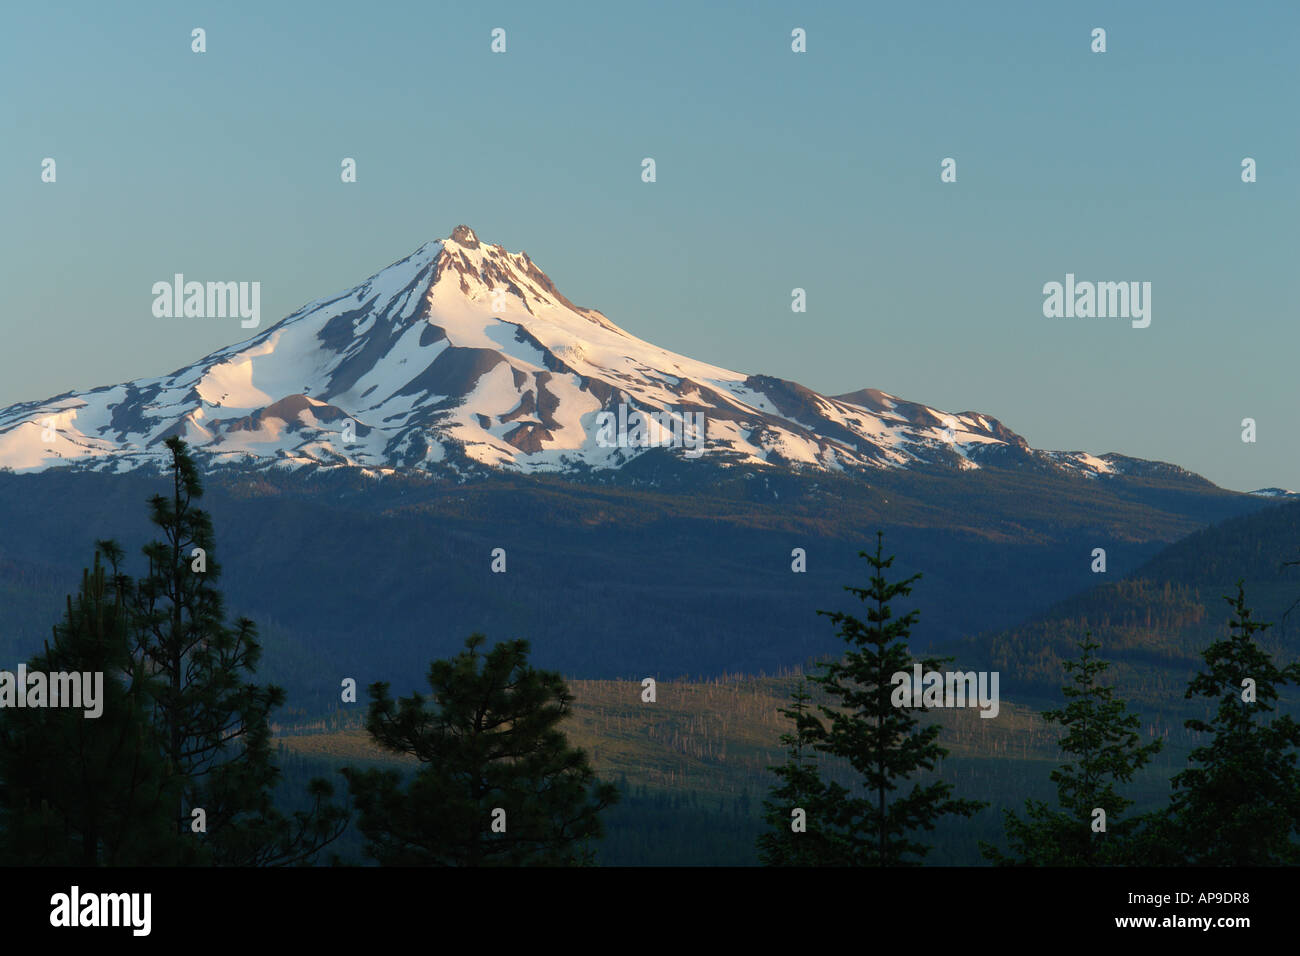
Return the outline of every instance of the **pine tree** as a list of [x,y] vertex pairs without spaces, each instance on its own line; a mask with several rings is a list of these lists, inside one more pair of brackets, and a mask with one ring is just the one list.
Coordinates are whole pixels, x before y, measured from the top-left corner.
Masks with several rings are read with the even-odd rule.
[[568,865],[592,862],[590,842],[603,835],[599,813],[620,796],[614,786],[598,782],[584,751],[571,748],[558,725],[569,715],[573,698],[559,674],[528,665],[529,642],[522,640],[504,642],[481,654],[485,636],[474,633],[456,658],[432,662],[428,674],[431,700],[418,693],[394,702],[387,683],[372,684],[367,728],[376,742],[391,752],[414,756],[422,763],[404,791],[396,771],[344,769],[360,816],[359,827],[368,839],[367,852],[383,865]]
[[1210,743],[1196,748],[1189,754],[1189,767],[1172,778],[1174,793],[1170,809],[1171,824],[1186,863],[1193,865],[1279,865],[1300,863],[1300,771],[1297,767],[1297,750],[1300,746],[1300,726],[1292,717],[1276,715],[1280,687],[1300,684],[1300,663],[1279,668],[1253,637],[1271,625],[1253,619],[1240,581],[1236,597],[1225,597],[1233,611],[1228,638],[1211,644],[1202,654],[1205,668],[1190,681],[1185,698],[1203,697],[1219,701],[1212,721],[1186,719],[1185,728],[1212,735]]
[[121,590],[106,575],[97,550],[93,568],[85,571],[77,598],[68,597],[64,621],[53,629],[53,640],[27,664],[28,672],[100,675],[94,702],[82,698],[83,707],[4,708],[0,722],[0,860],[7,865],[145,865],[174,854],[176,836],[170,825],[169,805],[174,784],[155,744],[150,718],[149,678],[131,659],[128,617]]
[[[1126,702],[1113,696],[1113,687],[1097,682],[1110,663],[1095,655],[1100,646],[1088,632],[1079,640],[1080,658],[1062,662],[1072,681],[1061,688],[1067,703],[1065,709],[1044,711],[1043,718],[1068,730],[1058,743],[1062,753],[1078,760],[1065,762],[1050,774],[1056,785],[1058,808],[1052,808],[1044,801],[1026,800],[1026,820],[1005,809],[1004,823],[1011,855],[1005,855],[989,844],[981,844],[985,857],[1002,865],[1065,866],[1113,865],[1140,862],[1135,847],[1136,834],[1144,819],[1121,819],[1134,802],[1120,793],[1117,785],[1125,784],[1161,750],[1162,741],[1140,744],[1140,716],[1128,711]],[[1106,831],[1094,833],[1095,809],[1104,810]]]
[[[826,825],[836,798],[842,795],[843,788],[825,786],[819,775],[814,744],[820,726],[810,710],[806,681],[802,678],[791,695],[792,707],[779,710],[795,725],[793,731],[782,735],[781,742],[788,746],[786,764],[770,768],[781,781],[771,788],[769,798],[763,802],[764,818],[770,829],[760,835],[757,842],[761,861],[767,866],[815,866],[848,863],[846,847]],[[804,830],[795,832],[793,814],[797,809],[804,812]]]
[[[892,700],[893,674],[911,671],[916,662],[908,649],[908,637],[920,614],[915,610],[895,619],[889,602],[909,594],[920,575],[890,583],[883,576],[895,558],[883,556],[883,533],[878,532],[876,553],[860,552],[873,569],[868,588],[845,587],[867,605],[866,622],[843,612],[818,611],[838,626],[838,634],[850,647],[842,659],[823,665],[822,673],[811,678],[836,700],[833,707],[819,706],[825,725],[818,721],[808,727],[819,751],[848,761],[861,777],[866,796],[856,797],[841,788],[835,789],[829,830],[846,849],[848,862],[858,865],[918,865],[931,848],[914,838],[915,831],[932,831],[936,820],[945,815],[971,816],[985,804],[952,797],[952,785],[942,781],[914,785],[905,795],[894,795],[917,772],[931,771],[947,751],[936,742],[941,730],[936,723],[923,728],[913,711],[926,709],[924,705],[895,706]],[[919,662],[926,671],[939,670],[949,659],[927,658]]]
[[[222,594],[215,586],[221,570],[215,558],[211,517],[194,504],[204,494],[197,468],[184,441],[174,436],[165,441],[170,454],[171,494],[151,497],[151,518],[163,536],[144,548],[149,573],[130,588],[135,657],[156,683],[153,718],[164,756],[181,789],[173,808],[173,825],[185,849],[174,862],[253,866],[297,864],[309,861],[346,828],[346,811],[328,801],[333,789],[324,779],[311,782],[312,808],[287,817],[275,808],[272,795],[280,774],[273,761],[269,715],[285,701],[283,689],[251,682],[262,652],[253,623],[245,617],[227,625]],[[206,832],[196,832],[196,810],[203,810]],[[128,582],[114,564],[115,576]]]

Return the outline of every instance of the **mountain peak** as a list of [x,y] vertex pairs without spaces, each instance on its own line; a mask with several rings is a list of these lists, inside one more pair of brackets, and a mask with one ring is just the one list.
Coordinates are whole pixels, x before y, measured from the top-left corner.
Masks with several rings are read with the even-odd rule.
[[578,306],[565,297],[526,252],[511,253],[502,246],[480,240],[469,226],[462,224],[456,227],[449,238],[441,242],[434,266],[433,283],[471,300],[501,302],[503,294],[514,297],[528,316],[537,317],[539,310],[554,309],[574,313],[586,323],[594,323],[619,334],[625,334],[596,311]]
[[462,224],[455,227],[451,234],[448,241],[455,242],[467,248],[474,249],[479,247],[479,241],[476,235],[472,229],[466,225]]
[[[595,310],[574,305],[527,254],[482,241],[463,223],[447,239],[428,242],[344,294],[317,300],[246,341],[219,350],[171,374],[0,408],[0,467],[26,471],[65,465],[124,471],[165,456],[164,439],[177,433],[214,461],[257,461],[265,466],[346,465],[380,469],[482,466],[527,472],[617,469],[647,448],[665,448],[686,460],[706,454],[722,466],[763,464],[831,470],[909,467],[972,469],[995,467],[1064,471],[1093,478],[1126,476],[1187,479],[1178,468],[1120,457],[1036,451],[996,419],[972,412],[951,414],[870,388],[833,398],[773,376],[744,374],[692,359],[632,336]],[[698,441],[687,445],[688,418]]]

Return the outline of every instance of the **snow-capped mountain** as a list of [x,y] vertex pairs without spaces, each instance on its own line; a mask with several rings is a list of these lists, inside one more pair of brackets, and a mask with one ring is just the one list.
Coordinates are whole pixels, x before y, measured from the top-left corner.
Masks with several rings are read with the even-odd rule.
[[[635,337],[597,311],[573,305],[527,255],[480,241],[470,228],[459,225],[446,240],[429,242],[348,292],[311,303],[246,341],[223,349],[169,375],[19,404],[0,411],[0,467],[23,473],[61,466],[120,472],[162,459],[164,438],[181,434],[209,463],[351,466],[372,470],[481,466],[528,472],[565,472],[615,468],[659,445],[673,455],[727,466],[740,463],[836,469],[863,469],[925,465],[963,469],[1030,466],[1091,476],[1136,475],[1195,477],[1173,466],[1110,455],[1037,451],[994,418],[972,412],[948,413],[871,389],[829,397],[782,378],[741,373],[690,359]],[[703,436],[691,432],[691,423],[703,423]]]
[[1300,493],[1287,489],[1275,487],[1253,490],[1249,494],[1260,497],[1271,498],[1289,498],[1300,497]]

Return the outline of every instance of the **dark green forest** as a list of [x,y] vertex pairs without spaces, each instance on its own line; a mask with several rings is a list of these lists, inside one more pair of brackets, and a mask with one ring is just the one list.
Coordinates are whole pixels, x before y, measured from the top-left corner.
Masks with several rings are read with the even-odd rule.
[[[356,474],[215,469],[205,475],[205,505],[220,533],[226,564],[222,587],[230,605],[257,622],[267,650],[259,672],[287,689],[293,708],[316,712],[330,706],[340,674],[399,681],[412,690],[430,657],[453,654],[468,633],[529,637],[537,664],[584,678],[712,676],[738,670],[773,673],[835,650],[834,637],[810,617],[814,608],[847,608],[842,585],[858,572],[856,552],[880,528],[889,536],[903,572],[925,571],[915,594],[927,617],[914,638],[919,649],[968,637],[976,620],[981,630],[1006,629],[1097,583],[1084,558],[1099,543],[1107,547],[1110,576],[1121,576],[1205,524],[1274,507],[1270,502],[1186,479],[1134,478],[1114,483],[991,469],[957,475],[915,469],[906,475],[804,475],[777,471],[681,469],[648,453],[614,480],[510,476],[366,477]],[[11,660],[34,652],[49,631],[51,607],[59,607],[99,538],[141,542],[151,531],[141,504],[159,487],[157,474],[106,475],[59,470],[39,475],[0,475],[0,604],[8,625],[0,636],[0,655]],[[507,548],[509,573],[492,574],[489,556],[495,547]],[[790,574],[792,549],[807,552],[807,572]]]
[[[384,634],[397,618],[378,613],[346,662],[291,636],[282,623],[233,616],[225,587],[251,549],[314,556],[311,540],[271,541],[277,527],[230,549],[214,516],[199,506],[204,484],[182,441],[172,441],[173,473],[155,476],[140,523],[118,515],[109,524],[133,533],[93,539],[77,588],[62,564],[0,558],[0,597],[44,637],[29,667],[106,672],[110,705],[102,723],[59,709],[0,710],[0,859],[9,864],[339,865],[984,865],[1272,864],[1296,862],[1300,829],[1295,621],[1300,505],[1271,505],[1192,533],[1139,563],[1151,541],[1128,550],[1129,574],[1089,575],[1083,537],[1075,576],[1090,584],[1010,629],[967,636],[926,629],[936,600],[923,561],[954,567],[949,539],[922,528],[882,534],[835,572],[840,596],[799,583],[779,590],[802,660],[762,672],[677,678],[643,661],[633,680],[565,678],[505,625],[462,632],[457,652],[429,642],[410,680],[410,648],[385,652]],[[993,670],[1002,676],[999,719],[892,699],[890,679],[917,664],[928,670]],[[380,514],[351,513],[359,536],[385,522],[388,538],[416,548],[426,511],[444,525],[477,494],[509,512],[526,504],[473,485],[459,495],[400,489]],[[617,486],[606,489],[605,512],[577,509],[561,485],[542,487],[553,520],[612,528],[635,511],[649,555],[691,552],[691,534],[675,536]],[[729,502],[725,535],[783,536],[818,513],[815,490],[791,511],[791,528],[766,527],[771,511],[749,511],[752,484],[741,476],[700,511]],[[589,604],[602,620],[628,620],[628,595],[593,591]],[[413,587],[375,552],[370,585]],[[345,618],[349,592],[320,580],[310,593],[331,593],[325,609]],[[895,562],[894,551],[931,535],[932,547]],[[716,614],[751,603],[746,590],[713,606]],[[286,496],[281,504],[304,520],[312,508]],[[769,575],[796,582],[783,555]],[[526,600],[503,583],[500,605]],[[657,693],[642,690],[642,673],[656,674]],[[698,643],[697,630],[682,626],[680,641]],[[408,673],[393,690],[381,674]],[[250,501],[280,498],[263,486]],[[997,534],[975,534],[995,551]],[[1167,497],[1205,492],[1163,489]]]

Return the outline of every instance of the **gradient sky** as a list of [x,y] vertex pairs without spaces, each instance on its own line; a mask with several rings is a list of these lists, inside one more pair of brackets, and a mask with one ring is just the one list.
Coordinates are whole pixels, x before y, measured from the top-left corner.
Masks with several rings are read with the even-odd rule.
[[[528,252],[568,297],[656,344],[730,368],[792,379],[829,395],[871,386],[948,410],[992,414],[1040,448],[1121,453],[1179,463],[1228,488],[1300,487],[1296,293],[1300,6],[1278,3],[511,3],[277,3],[7,5],[0,15],[0,405],[171,371],[249,334],[233,319],[164,320],[153,317],[151,285],[181,271],[191,279],[261,281],[263,328],[311,300],[341,291],[464,221],[485,240]],[[1139,330],[1120,319],[1044,319],[1042,286],[1070,272],[1080,279],[1152,282],[1152,326]],[[358,160],[358,183],[340,183],[342,157]],[[490,53],[490,30],[507,29],[507,54]],[[958,183],[940,184],[939,163],[957,159]],[[790,30],[807,29],[808,53],[790,52]],[[790,290],[807,289],[808,313],[791,313]],[[208,53],[191,53],[190,30],[206,28]],[[1241,183],[1240,161],[1257,159],[1259,182]],[[1108,53],[1090,52],[1090,31],[1107,29]],[[56,158],[58,183],[40,182],[40,161]],[[1258,443],[1241,442],[1242,418],[1258,421]],[[656,158],[658,182],[640,181],[644,156]]]

